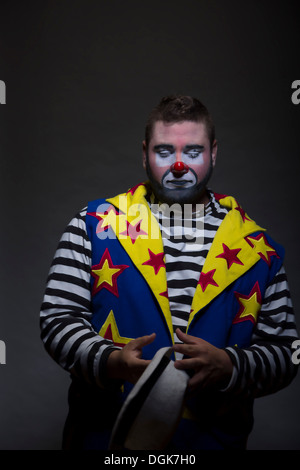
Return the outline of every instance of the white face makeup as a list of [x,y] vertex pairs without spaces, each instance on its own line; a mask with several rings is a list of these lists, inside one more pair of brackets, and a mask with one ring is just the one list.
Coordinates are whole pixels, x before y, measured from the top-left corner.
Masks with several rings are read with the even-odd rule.
[[[160,201],[170,203],[177,202],[181,204],[197,201],[196,202],[204,201],[207,196],[205,194],[205,187],[211,175],[213,167],[215,163],[217,148],[216,142],[211,146],[207,133],[205,124],[201,122],[186,121],[175,123],[166,123],[158,120],[154,125],[151,138],[148,147],[144,144],[144,167],[146,170],[154,192]],[[176,169],[176,164],[179,169]]]
[[[162,167],[169,166],[176,162],[176,152],[174,147],[170,145],[158,145],[154,147],[155,153],[155,162],[158,167]],[[187,145],[183,150],[181,154],[181,161],[187,165],[203,165],[203,146],[197,145]]]

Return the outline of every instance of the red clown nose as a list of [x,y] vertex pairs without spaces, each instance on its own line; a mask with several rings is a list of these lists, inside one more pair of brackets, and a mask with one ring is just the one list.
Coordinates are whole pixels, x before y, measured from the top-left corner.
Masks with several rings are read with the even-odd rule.
[[178,176],[179,177],[188,172],[189,171],[189,167],[187,165],[180,161],[178,161],[171,165],[170,169],[174,176]]

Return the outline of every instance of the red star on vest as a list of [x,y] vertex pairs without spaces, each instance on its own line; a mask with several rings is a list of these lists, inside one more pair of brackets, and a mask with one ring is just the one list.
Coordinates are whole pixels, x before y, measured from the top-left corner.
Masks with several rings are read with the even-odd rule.
[[134,225],[133,225],[128,221],[126,221],[127,227],[127,229],[123,232],[120,233],[120,235],[125,235],[129,237],[130,237],[131,240],[133,244],[134,244],[138,237],[142,235],[147,235],[147,233],[143,231],[140,227],[141,223],[141,221],[138,222]]
[[227,262],[227,267],[229,270],[233,263],[243,265],[243,264],[239,258],[238,259],[237,254],[242,250],[240,249],[230,249],[225,243],[222,244],[224,252],[216,256],[216,258],[224,258]]
[[270,266],[271,264],[271,256],[276,256],[277,258],[279,257],[277,254],[275,249],[270,245],[269,244],[266,237],[264,233],[259,233],[256,237],[252,236],[246,236],[245,239],[251,247],[256,249],[259,256]]
[[198,284],[200,284],[201,287],[203,292],[205,291],[208,285],[212,285],[218,287],[219,287],[215,280],[214,281],[213,277],[216,270],[217,269],[213,269],[213,270],[206,272],[208,273],[201,272]]
[[258,281],[257,281],[253,287],[249,295],[246,295],[235,292],[236,299],[238,300],[240,307],[238,312],[233,321],[233,324],[249,320],[255,325],[257,322],[257,318],[261,307],[262,299]]
[[144,183],[140,183],[131,188],[127,191],[126,195],[130,193],[131,193],[133,196],[138,187],[143,186],[144,186]]
[[222,199],[227,197],[227,195],[218,193],[214,193],[215,198],[218,202],[219,201]]
[[106,230],[110,227],[111,223],[112,217],[114,218],[121,213],[113,206],[111,205],[103,212],[97,212],[87,213],[87,215],[89,215],[98,219],[100,221],[99,222],[96,228],[96,233],[98,233],[102,232]]
[[242,218],[243,222],[245,222],[245,220],[251,221],[249,220],[252,220],[247,217],[245,212],[239,204],[237,205],[239,206],[234,209],[237,210],[240,214]]
[[118,297],[119,296],[117,284],[117,278],[125,269],[129,267],[128,265],[114,265],[111,258],[110,254],[107,248],[103,254],[99,264],[92,266],[91,273],[95,280],[93,285],[92,294],[93,296],[102,289],[105,288],[113,294]]
[[159,253],[155,254],[149,249],[148,250],[150,256],[149,260],[148,260],[141,264],[152,266],[154,269],[155,275],[157,275],[160,269],[160,268],[165,267],[164,258],[164,252]]
[[167,290],[165,291],[160,293],[159,295],[163,296],[164,297],[168,298],[168,291]]

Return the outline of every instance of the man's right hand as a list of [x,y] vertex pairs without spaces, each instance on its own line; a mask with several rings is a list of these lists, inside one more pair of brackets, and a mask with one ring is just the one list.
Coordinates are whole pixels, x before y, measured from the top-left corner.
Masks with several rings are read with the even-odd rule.
[[131,341],[120,350],[116,350],[111,353],[110,354],[107,361],[107,374],[109,378],[123,380],[135,384],[146,368],[151,361],[142,359],[142,348],[147,345],[153,342],[157,334],[153,333],[151,335],[143,336]]

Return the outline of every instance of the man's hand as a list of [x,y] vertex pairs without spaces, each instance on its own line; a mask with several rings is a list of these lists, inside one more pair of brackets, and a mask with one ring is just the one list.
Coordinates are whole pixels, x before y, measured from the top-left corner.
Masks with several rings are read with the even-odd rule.
[[217,388],[219,389],[224,388],[228,384],[232,374],[233,366],[228,354],[223,350],[216,347],[200,338],[195,337],[184,333],[177,329],[176,332],[177,336],[184,344],[178,344],[173,347],[174,351],[184,354],[187,358],[175,361],[175,367],[182,370],[193,371],[195,372],[189,381],[188,386],[191,391],[199,389]]
[[152,334],[135,339],[131,341],[120,350],[113,351],[109,356],[107,362],[107,373],[109,378],[125,380],[135,384],[150,362],[150,360],[141,359],[142,355],[142,348],[154,341],[156,334],[152,332]]

